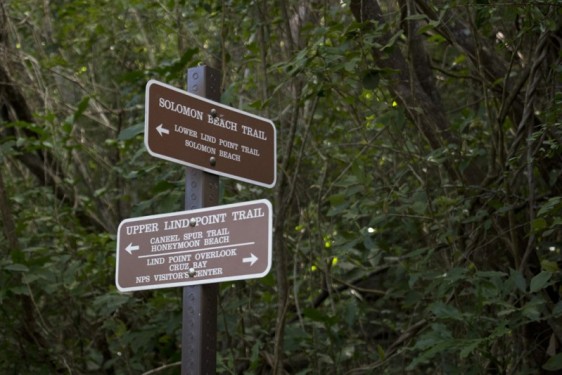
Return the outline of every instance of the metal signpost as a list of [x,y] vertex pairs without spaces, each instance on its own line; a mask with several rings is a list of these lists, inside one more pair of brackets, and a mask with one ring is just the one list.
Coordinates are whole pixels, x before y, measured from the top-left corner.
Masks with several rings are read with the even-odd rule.
[[124,220],[119,226],[117,240],[116,286],[123,292],[179,286],[183,286],[182,347],[182,375],[216,374],[216,346],[218,282],[263,277],[270,271],[272,256],[272,208],[268,200],[261,200],[215,207],[218,203],[219,175],[228,177],[266,187],[274,187],[276,180],[276,129],[271,121],[218,103],[220,96],[220,72],[205,66],[188,69],[187,92],[154,80],[149,81],[146,88],[145,145],[151,155],[186,166],[185,211]]
[[[218,290],[218,282],[209,284],[197,285],[183,287],[181,371],[181,375],[203,375],[216,373],[217,308]],[[185,209],[190,210],[217,205],[219,201],[219,179],[218,175],[208,173],[200,169],[187,167],[185,185]],[[205,66],[201,66],[188,69],[187,76],[188,92],[218,102],[220,98],[221,77],[220,72]],[[145,144],[149,143],[149,132],[145,129]],[[146,128],[148,128],[149,120],[146,116],[145,121]]]

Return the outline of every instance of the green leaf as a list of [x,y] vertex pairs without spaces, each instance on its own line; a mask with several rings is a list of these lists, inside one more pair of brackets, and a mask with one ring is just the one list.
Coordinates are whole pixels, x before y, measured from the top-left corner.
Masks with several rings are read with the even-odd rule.
[[432,20],[425,25],[419,28],[418,30],[418,34],[423,34],[428,31],[432,30],[438,26],[439,26],[440,21],[434,20]]
[[549,213],[553,210],[559,205],[562,200],[562,197],[557,196],[557,197],[550,198],[546,203],[542,205],[542,207],[538,210],[537,215],[539,217],[543,216]]
[[476,276],[484,278],[491,278],[489,279],[501,278],[507,275],[506,274],[505,272],[495,271],[478,271],[476,274]]
[[362,83],[364,88],[369,90],[373,90],[377,88],[380,79],[380,75],[378,71],[377,71],[372,70],[365,73],[362,78]]
[[555,317],[562,315],[562,301],[559,301],[554,307],[552,311],[552,315]]
[[326,324],[326,325],[330,326],[338,322],[338,317],[335,316],[331,317],[327,315],[322,313],[320,310],[312,308],[308,308],[304,309],[304,316],[314,321]]
[[442,302],[436,302],[431,305],[430,309],[437,318],[445,319],[462,320],[462,315],[460,311],[454,307],[446,304]]
[[553,371],[562,370],[562,353],[558,353],[549,359],[542,367],[545,370],[549,371]]
[[471,340],[464,340],[463,339],[464,343],[460,352],[460,356],[463,360],[464,359],[472,353],[480,344],[480,343],[484,341],[483,339],[473,339]]
[[533,321],[538,321],[541,317],[541,309],[544,304],[545,300],[540,297],[538,297],[533,299],[523,306],[522,310],[521,311],[523,315]]
[[406,368],[406,370],[411,371],[419,364],[429,361],[434,357],[440,353],[444,353],[450,350],[455,344],[455,340],[442,340],[444,341],[439,341],[434,344],[427,350],[426,350],[414,359]]
[[540,290],[547,286],[550,279],[552,275],[552,273],[547,271],[540,271],[542,272],[532,278],[530,285],[530,291],[531,293],[535,293]]
[[386,357],[386,356],[385,352],[383,348],[380,344],[376,346],[376,350],[379,356],[380,360],[384,360]]
[[191,48],[184,53],[181,58],[177,60],[172,63],[164,64],[160,64],[163,65],[152,70],[161,75],[172,75],[170,76],[176,75],[180,72],[184,70],[188,64],[194,57],[199,50],[198,48]]
[[547,226],[548,225],[545,219],[541,218],[535,218],[531,223],[531,229],[536,233],[541,231],[545,229]]
[[129,140],[140,134],[144,132],[144,128],[145,124],[143,123],[138,123],[121,131],[118,136],[118,140],[125,141],[125,140]]
[[166,181],[162,180],[164,181],[159,181],[151,190],[153,194],[155,194],[171,190],[176,186],[168,181]]
[[108,316],[115,312],[120,307],[132,299],[130,295],[113,293],[114,294],[108,294],[101,295],[93,300],[92,306],[97,309],[100,316]]
[[418,20],[428,20],[429,18],[427,15],[423,14],[415,14],[408,16],[403,20],[409,20],[413,21]]
[[397,32],[396,32],[389,40],[386,45],[385,45],[379,50],[383,51],[388,48],[392,47],[395,43],[398,38],[403,34],[402,30],[401,30]]
[[18,286],[8,289],[13,293],[17,295],[29,295],[29,288],[28,288],[25,286]]
[[520,271],[519,271],[512,269],[510,271],[510,279],[513,283],[517,289],[518,289],[522,292],[525,292],[527,287],[526,280]]
[[86,109],[87,109],[89,103],[90,97],[86,96],[85,95],[78,105],[76,110],[73,116],[75,121],[81,117]]
[[26,266],[22,264],[10,264],[4,267],[4,268],[9,271],[24,272],[28,272],[29,270],[30,269]]

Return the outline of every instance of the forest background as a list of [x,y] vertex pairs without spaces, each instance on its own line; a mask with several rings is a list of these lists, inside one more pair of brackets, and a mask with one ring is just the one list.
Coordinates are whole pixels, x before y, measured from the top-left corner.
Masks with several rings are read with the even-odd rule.
[[562,272],[562,102],[561,81],[562,7],[558,1],[322,0],[305,1],[179,0],[2,0],[0,4],[0,372],[4,374],[174,374],[179,372],[181,325],[181,288],[120,294],[115,287],[116,227],[125,218],[182,210],[185,168],[150,157],[143,144],[144,88],[150,78],[184,89],[186,69],[203,63],[222,71],[222,103],[274,120],[278,135],[278,180],[273,190],[221,178],[221,204],[268,198],[274,206],[274,255],[272,272],[263,279],[220,284],[217,371],[222,374],[525,374],[554,373],[562,370]]

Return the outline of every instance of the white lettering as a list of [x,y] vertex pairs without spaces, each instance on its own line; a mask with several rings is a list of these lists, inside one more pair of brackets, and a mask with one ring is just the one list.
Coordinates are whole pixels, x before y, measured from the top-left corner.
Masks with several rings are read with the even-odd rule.
[[151,246],[151,252],[157,252],[173,250],[180,250],[188,248],[199,247],[201,241],[199,240],[188,240],[190,241],[185,241],[172,243],[160,244],[156,244]]
[[224,223],[226,219],[226,213],[217,213],[219,214],[214,214],[203,216],[193,218],[195,219],[196,225],[209,225],[221,223]]
[[216,154],[216,148],[201,144],[202,143],[195,142],[191,140],[185,140],[185,147],[191,148],[200,151],[214,155]]
[[267,138],[264,131],[251,128],[251,127],[245,125],[241,125],[242,131],[243,134],[259,139],[263,140],[267,140]]
[[213,250],[215,251],[200,252],[195,254],[195,260],[211,259],[215,258],[219,258],[235,256],[237,255],[237,250],[238,249],[234,248],[233,249]]
[[227,151],[223,150],[220,150],[219,152],[219,156],[224,158],[240,162],[241,158],[239,154],[231,153]]
[[262,210],[262,207],[258,207],[251,209],[247,210],[235,211],[232,212],[232,219],[235,221],[252,219],[265,216],[265,214]]
[[203,232],[194,232],[190,233],[184,233],[183,238],[185,240],[195,239],[199,239],[203,238]]
[[179,241],[179,236],[177,235],[170,235],[168,236],[164,236],[154,237],[150,239],[150,244],[157,244],[162,243],[175,242]]
[[163,257],[160,257],[156,258],[148,258],[147,260],[147,264],[148,266],[164,264],[165,259]]
[[145,233],[154,232],[158,231],[158,223],[150,223],[146,224],[132,225],[127,227],[126,230],[127,235],[131,235]]
[[211,276],[222,275],[223,273],[222,268],[211,268],[213,269],[209,269],[197,270],[195,277],[200,277]]
[[171,264],[169,267],[169,271],[173,272],[174,271],[182,271],[189,270],[190,266],[189,263],[182,263],[178,264]]
[[177,272],[179,273],[174,273],[158,274],[154,275],[155,282],[156,281],[163,281],[178,280],[185,279],[189,278],[189,273],[187,272]]
[[182,115],[202,121],[203,119],[203,112],[186,106],[180,103],[176,103],[173,101],[163,98],[159,98],[159,107],[178,113]]
[[239,145],[237,143],[229,141],[223,139],[219,139],[219,145],[221,146],[235,150],[237,150]]
[[188,219],[175,219],[177,220],[165,221],[164,224],[164,230],[171,230],[176,229],[185,228],[190,226],[190,223]]
[[253,148],[243,145],[241,146],[242,152],[255,156],[260,156],[259,151],[258,149]]
[[229,243],[229,236],[222,236],[218,237],[213,237],[204,239],[204,244],[205,246],[212,245],[216,245],[225,244]]
[[218,117],[213,117],[212,115],[208,115],[208,123],[217,126],[233,131],[237,131],[237,123],[233,121],[227,120],[222,119],[224,118]]
[[181,126],[177,125],[174,125],[174,128],[175,132],[182,134],[185,134],[192,137],[197,138],[198,134],[197,131]]
[[208,261],[204,260],[206,261],[193,262],[193,268],[196,269],[201,268],[205,268],[207,264]]
[[191,261],[191,254],[184,254],[180,255],[173,255],[168,257],[168,263],[176,263],[187,262]]
[[211,143],[216,143],[216,137],[203,133],[201,133],[201,140]]
[[229,229],[225,227],[226,228],[215,229],[211,229],[206,231],[207,237],[223,236],[231,234],[229,233]]
[[136,283],[145,283],[150,282],[150,275],[145,275],[147,276],[137,276],[136,279]]

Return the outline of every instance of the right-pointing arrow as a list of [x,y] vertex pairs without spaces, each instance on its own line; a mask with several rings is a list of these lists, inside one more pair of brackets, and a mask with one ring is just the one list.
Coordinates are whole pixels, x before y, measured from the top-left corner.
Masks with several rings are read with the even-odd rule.
[[163,124],[160,124],[156,129],[160,135],[161,137],[164,134],[169,134],[169,130],[163,127]]
[[133,245],[131,242],[125,249],[128,253],[132,255],[132,252],[135,251],[139,250],[139,245]]
[[246,257],[242,259],[243,263],[250,263],[250,266],[254,266],[252,265],[259,259],[252,253],[251,252],[250,257]]

